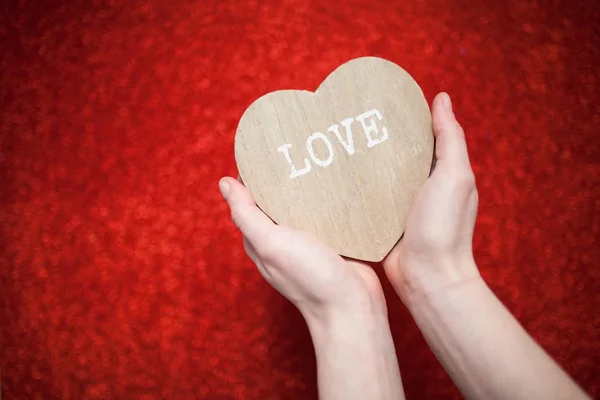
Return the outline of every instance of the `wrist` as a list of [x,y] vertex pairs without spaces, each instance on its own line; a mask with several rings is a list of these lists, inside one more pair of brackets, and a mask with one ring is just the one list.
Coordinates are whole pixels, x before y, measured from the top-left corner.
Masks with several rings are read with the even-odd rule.
[[463,260],[441,260],[432,265],[433,263],[409,265],[405,268],[405,277],[400,293],[402,300],[409,310],[422,304],[430,301],[447,293],[452,292],[459,295],[473,285],[485,285],[485,284],[472,257],[468,257]]
[[307,322],[323,324],[328,323],[328,321],[342,319],[353,315],[358,317],[362,316],[383,314],[387,318],[387,308],[385,298],[381,284],[377,276],[373,270],[369,269],[359,270],[357,275],[353,275],[353,279],[346,279],[344,284],[334,285],[330,287],[326,296],[310,301],[295,302],[295,304]]
[[420,313],[425,309],[438,312],[451,312],[455,305],[459,303],[470,302],[478,302],[477,297],[487,289],[487,286],[479,272],[456,279],[449,280],[414,291],[404,300],[406,306],[413,316]]
[[[315,350],[318,363],[330,362],[332,358],[349,358],[353,360],[358,359],[357,364],[371,364],[372,360],[381,357],[382,352],[379,348],[393,346],[387,313],[377,306],[371,309],[363,308],[337,308],[318,313],[304,314]],[[385,353],[395,354],[393,350]]]
[[298,308],[305,319],[310,330],[312,336],[329,336],[334,335],[338,332],[357,332],[363,327],[375,326],[383,321],[387,324],[387,309],[383,295],[379,296],[365,291],[366,292],[355,293],[349,298],[343,298],[338,301],[330,303],[307,307],[299,306]]
[[319,398],[342,398],[346,399],[381,398],[398,399],[403,398],[403,392],[395,349],[384,304],[377,300],[368,297],[359,302],[353,301],[349,307],[341,306],[322,308],[317,312],[304,313],[310,332],[315,351],[319,381]]

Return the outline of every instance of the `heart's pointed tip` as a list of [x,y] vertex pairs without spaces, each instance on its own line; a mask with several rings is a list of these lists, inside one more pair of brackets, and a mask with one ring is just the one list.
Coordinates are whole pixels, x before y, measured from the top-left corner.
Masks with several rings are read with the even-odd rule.
[[361,261],[372,263],[379,263],[383,261],[391,251],[395,244],[389,247],[381,247],[373,252],[358,254],[350,252],[344,252],[340,253],[341,256]]
[[386,251],[382,251],[379,253],[378,254],[372,262],[380,263],[381,262],[384,260],[392,249],[393,247]]

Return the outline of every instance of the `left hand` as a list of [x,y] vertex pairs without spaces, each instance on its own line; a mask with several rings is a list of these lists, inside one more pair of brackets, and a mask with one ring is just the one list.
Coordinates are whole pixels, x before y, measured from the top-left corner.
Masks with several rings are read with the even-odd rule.
[[383,312],[387,313],[383,292],[377,275],[369,265],[358,261],[344,259],[333,250],[316,238],[307,233],[276,224],[257,207],[249,191],[238,180],[226,177],[219,182],[220,191],[230,208],[233,221],[242,234],[246,252],[258,268],[263,277],[278,291],[298,307],[304,316],[322,316],[334,311],[342,310],[352,312],[359,310]]

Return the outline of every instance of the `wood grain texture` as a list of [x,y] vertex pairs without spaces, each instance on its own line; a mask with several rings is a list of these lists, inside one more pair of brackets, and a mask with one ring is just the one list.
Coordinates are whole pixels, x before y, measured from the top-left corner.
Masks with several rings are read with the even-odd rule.
[[258,206],[277,223],[314,234],[343,256],[369,261],[381,261],[402,235],[409,209],[417,191],[429,175],[433,154],[434,142],[430,109],[420,87],[404,69],[388,61],[373,57],[364,57],[347,62],[331,73],[316,91],[282,90],[264,95],[249,106],[240,120],[235,139],[235,155],[240,176],[252,194]]

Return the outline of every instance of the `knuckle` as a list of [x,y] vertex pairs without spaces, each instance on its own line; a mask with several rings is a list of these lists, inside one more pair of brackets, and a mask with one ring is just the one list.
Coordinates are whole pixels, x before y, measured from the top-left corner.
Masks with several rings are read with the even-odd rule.
[[254,247],[259,257],[266,260],[271,260],[276,257],[277,250],[280,246],[277,242],[277,238],[274,234],[270,232],[266,232],[255,239],[255,243]]
[[473,198],[473,202],[475,205],[475,207],[477,207],[479,203],[479,196],[477,188],[475,187],[473,190],[472,194]]
[[464,130],[460,123],[456,120],[452,118],[452,119],[443,118],[439,118],[434,121],[436,128],[442,135],[446,135],[456,137],[460,137],[464,138],[465,134]]
[[238,229],[242,230],[242,219],[240,213],[238,209],[232,209],[231,212],[231,218],[234,224]]
[[456,121],[455,130],[457,137],[462,138],[460,139],[465,139],[465,133],[463,127],[457,122]]
[[244,236],[248,236],[249,231],[251,231],[249,224],[250,224],[250,221],[244,213],[244,211],[236,208],[231,210],[231,218],[234,224],[237,228]]
[[271,229],[264,232],[264,233],[259,240],[257,251],[260,257],[267,262],[274,264],[280,264],[283,262],[288,262],[291,253],[293,253],[292,249],[295,243],[294,239],[284,230],[275,229]]
[[476,189],[475,182],[475,178],[474,174],[471,170],[455,169],[452,174],[452,178],[454,185],[462,190],[466,190],[471,191]]

